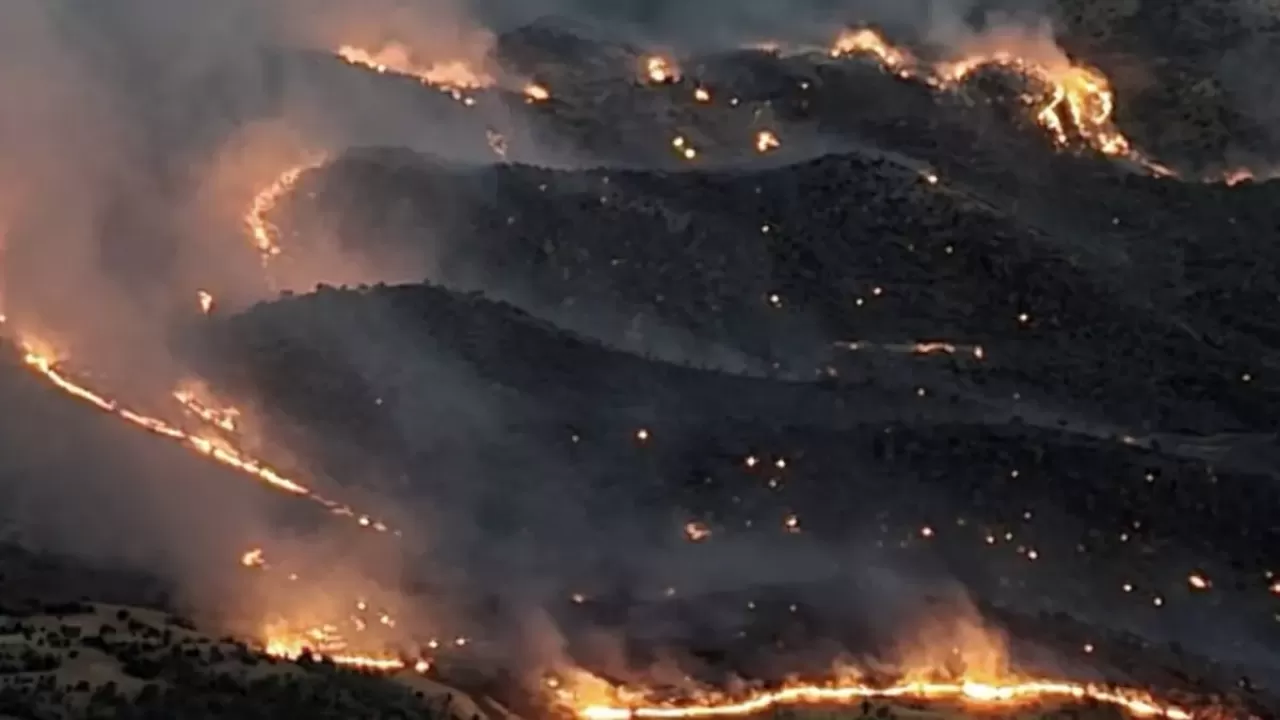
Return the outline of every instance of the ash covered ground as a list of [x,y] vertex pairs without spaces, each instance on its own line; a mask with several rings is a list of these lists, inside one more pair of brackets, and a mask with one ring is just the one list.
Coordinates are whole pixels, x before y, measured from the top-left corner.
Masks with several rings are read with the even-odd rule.
[[[359,141],[304,172],[270,217],[283,249],[270,267],[289,277],[323,238],[358,263],[403,270],[397,281],[317,287],[235,312],[216,311],[174,331],[176,351],[220,393],[253,398],[271,438],[341,489],[400,501],[433,541],[405,550],[407,595],[446,596],[485,657],[442,661],[445,675],[520,707],[521,698],[486,671],[539,655],[525,624],[531,607],[546,613],[568,657],[627,679],[667,661],[709,684],[826,669],[838,654],[874,652],[958,597],[1007,637],[1021,665],[1165,689],[1235,695],[1265,714],[1280,678],[1280,517],[1276,306],[1280,301],[1280,183],[1265,180],[1278,153],[1258,86],[1222,82],[1224,62],[1276,67],[1273,19],[1211,7],[1065,3],[1053,9],[1058,45],[1112,79],[1117,128],[1171,177],[1097,152],[1082,140],[1056,146],[1026,108],[1027,78],[995,67],[946,92],[894,74],[867,54],[703,48],[676,32],[670,78],[636,77],[648,52],[624,32],[545,18],[497,36],[498,67],[548,90],[548,98],[488,88],[442,92],[395,73],[375,73],[324,54],[275,50],[256,59],[266,81],[227,118],[177,143],[184,158],[232,127],[303,99],[323,127]],[[366,110],[370,97],[410,110],[388,120]],[[241,83],[213,76],[200,96]],[[761,152],[762,131],[779,141]]]

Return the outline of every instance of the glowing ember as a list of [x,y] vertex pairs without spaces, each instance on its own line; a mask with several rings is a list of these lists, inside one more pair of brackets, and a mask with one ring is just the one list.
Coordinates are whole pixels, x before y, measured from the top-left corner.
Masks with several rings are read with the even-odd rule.
[[760,153],[765,153],[782,146],[779,140],[773,132],[765,130],[757,133],[755,143],[756,150]]
[[659,56],[650,56],[645,61],[645,75],[652,82],[658,84],[662,84],[675,81],[679,79],[679,73],[673,64],[669,59]]
[[270,222],[269,216],[278,204],[293,188],[304,173],[321,165],[327,160],[324,156],[316,156],[284,171],[268,186],[256,194],[244,219],[252,239],[261,256],[264,268],[275,255],[282,253],[279,228]]
[[334,625],[319,625],[296,632],[283,625],[273,625],[265,631],[264,652],[274,657],[290,660],[296,660],[308,656],[315,660],[326,659],[337,665],[376,672],[391,672],[408,669],[421,673],[427,672],[431,666],[428,659],[409,660],[389,653],[360,653],[351,651],[346,640]]
[[699,542],[710,537],[712,533],[710,529],[706,524],[699,522],[687,522],[684,527],[684,531],[686,538],[693,542]]
[[896,71],[903,69],[914,60],[910,55],[892,46],[877,33],[870,29],[861,29],[856,31],[842,33],[837,39],[830,51],[830,55],[835,58],[858,54],[869,54],[877,58],[884,67]]
[[172,396],[192,414],[204,422],[227,432],[235,432],[239,429],[238,424],[241,414],[240,410],[232,406],[218,407],[210,400],[202,400],[199,396],[208,394],[201,386],[193,385],[174,392]]

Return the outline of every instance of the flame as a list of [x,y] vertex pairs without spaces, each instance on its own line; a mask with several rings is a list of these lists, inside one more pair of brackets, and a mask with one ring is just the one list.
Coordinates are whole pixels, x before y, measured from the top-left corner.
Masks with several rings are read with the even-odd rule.
[[281,199],[291,191],[303,174],[322,165],[327,159],[324,155],[318,155],[310,158],[298,165],[286,169],[270,184],[254,196],[249,210],[245,215],[244,220],[254,244],[261,256],[263,267],[267,266],[271,259],[283,252],[280,243],[280,229],[267,219]]
[[[325,623],[298,628],[288,622],[279,621],[266,624],[261,633],[263,651],[270,656],[294,661],[306,656],[316,660],[326,659],[337,665],[375,672],[394,672],[408,669],[418,673],[426,673],[432,666],[430,659],[425,657],[411,658],[387,651],[367,652],[354,649],[347,638],[336,625]],[[455,646],[465,644],[460,637],[454,641]],[[359,602],[358,607],[363,611],[367,606]],[[439,643],[432,640],[431,647],[438,647]],[[357,630],[362,630],[364,625],[356,623]]]
[[645,75],[651,83],[662,84],[678,81],[679,77],[679,71],[670,59],[656,55],[645,58]]
[[755,147],[758,153],[766,153],[781,146],[781,143],[774,132],[766,130],[757,133],[755,141]]
[[[1190,720],[1193,716],[1191,710],[1162,702],[1144,692],[1128,689],[1109,689],[1103,686],[1063,681],[1035,680],[999,683],[959,680],[951,682],[908,682],[880,687],[857,682],[847,683],[838,681],[828,684],[792,684],[776,690],[761,691],[740,700],[730,700],[711,694],[684,704],[661,704],[649,705],[593,703],[573,707],[576,716],[585,720],[625,720],[648,718],[667,720],[687,718],[714,718],[753,715],[776,707],[808,705],[847,705],[875,699],[899,699],[919,701],[953,701],[975,710],[989,710],[1022,707],[1057,701],[1091,701],[1113,706],[1141,718],[1159,716],[1176,720]],[[591,691],[597,695],[601,692],[598,688]]]
[[241,557],[241,563],[244,567],[251,568],[261,568],[266,566],[264,551],[260,548],[254,548],[244,553]]
[[233,433],[239,431],[239,421],[242,414],[240,410],[231,406],[218,407],[213,401],[199,399],[202,395],[207,396],[207,391],[200,385],[189,383],[187,387],[174,392],[173,397],[192,414],[206,423],[227,432]]
[[197,291],[197,298],[201,312],[207,315],[211,313],[215,304],[215,300],[212,294],[205,290],[202,289]]
[[1115,97],[1109,81],[1100,71],[1072,64],[1054,47],[1052,52],[1026,53],[1052,57],[1044,62],[1035,62],[1007,49],[977,52],[965,57],[928,66],[909,51],[893,46],[872,29],[862,29],[840,34],[829,53],[838,58],[856,54],[867,54],[875,57],[885,70],[904,78],[914,78],[940,89],[953,89],[980,69],[996,66],[1035,80],[1049,88],[1046,100],[1027,98],[1036,108],[1034,114],[1037,123],[1049,133],[1056,145],[1064,147],[1078,141],[1107,156],[1125,158],[1137,163],[1157,175],[1169,175],[1173,172],[1140,154],[1114,123]]
[[868,683],[866,674],[857,667],[838,667],[826,682],[809,682],[793,679],[774,689],[753,689],[738,697],[711,690],[694,691],[683,699],[662,698],[657,692],[647,688],[615,684],[577,668],[561,673],[549,686],[552,701],[583,720],[680,720],[688,718],[727,718],[745,716],[784,706],[847,705],[873,700],[952,702],[971,710],[988,711],[1058,703],[1096,702],[1116,707],[1135,717],[1163,717],[1175,720],[1191,720],[1192,710],[1163,701],[1139,690],[1088,683],[1028,677],[1011,672],[1003,637],[987,628],[973,612],[931,622],[920,627],[918,643],[904,648],[897,681],[886,684]]
[[[324,507],[336,515],[357,518],[360,525],[384,532],[388,529],[383,523],[371,521],[367,515],[358,516],[350,507],[326,498],[252,457],[222,438],[190,433],[161,419],[141,413],[73,380],[59,368],[57,357],[37,340],[29,338],[21,342],[24,363],[61,391],[106,413],[118,417],[139,428],[175,442],[240,473],[250,476],[270,487],[293,495],[306,498]],[[181,401],[187,395],[180,393],[176,397]],[[189,409],[193,407],[183,402]]]
[[376,52],[350,45],[343,45],[334,53],[341,59],[351,65],[368,69],[381,74],[391,73],[415,78],[425,85],[447,90],[474,90],[492,86],[495,82],[493,76],[474,68],[463,60],[452,60],[434,63],[428,66],[419,65],[413,59],[413,54],[404,46],[392,42]]
[[533,102],[539,102],[549,100],[551,96],[549,90],[544,86],[534,83],[529,83],[524,88],[524,93],[527,99]]

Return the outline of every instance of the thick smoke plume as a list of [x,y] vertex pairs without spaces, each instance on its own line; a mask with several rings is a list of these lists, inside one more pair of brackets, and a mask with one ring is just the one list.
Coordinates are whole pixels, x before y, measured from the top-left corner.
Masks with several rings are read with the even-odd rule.
[[[972,2],[879,2],[594,4],[567,2],[511,3],[371,0],[115,0],[10,0],[0,7],[0,228],[3,233],[3,307],[13,328],[42,336],[122,393],[152,397],[164,395],[188,371],[168,349],[172,329],[200,321],[195,292],[203,288],[234,305],[265,298],[281,287],[308,291],[320,279],[331,283],[411,279],[431,268],[377,267],[300,238],[285,239],[324,252],[290,262],[285,248],[279,276],[263,271],[243,219],[254,195],[288,167],[366,144],[402,145],[467,161],[492,162],[488,148],[472,140],[475,121],[424,120],[421,102],[373,87],[365,75],[315,72],[298,51],[343,69],[326,56],[344,42],[402,55],[419,64],[458,61],[479,67],[488,62],[496,32],[541,14],[556,14],[622,33],[633,42],[692,47],[733,47],[760,39],[826,43],[845,22],[871,21],[945,43],[964,38]],[[564,589],[557,568],[612,564],[628,586],[655,592],[674,584],[693,594],[826,577],[834,550],[800,545],[792,556],[771,558],[752,543],[719,545],[691,561],[680,537],[654,538],[644,527],[652,523],[622,502],[602,518],[576,504],[586,479],[572,475],[560,456],[511,431],[503,421],[513,404],[458,368],[423,360],[420,345],[372,358],[354,330],[346,361],[387,393],[425,385],[439,390],[419,404],[404,403],[397,425],[402,435],[424,442],[427,461],[419,481],[431,499],[428,565],[443,582],[531,605],[550,604]],[[125,557],[160,561],[182,582],[193,582],[222,560],[234,567],[235,537],[270,538],[267,503],[192,477],[197,463],[178,451],[154,455],[145,436],[122,443],[102,443],[101,455],[121,464],[120,472],[60,473],[56,493],[40,485],[50,466],[35,463],[5,485],[50,544],[81,551],[110,544],[115,527],[132,526]],[[610,543],[583,549],[580,537],[611,524]],[[501,542],[478,517],[487,511],[512,529]],[[423,376],[390,383],[386,368],[407,365]],[[104,498],[131,498],[103,513],[86,514]],[[15,403],[44,403],[48,399],[16,395]],[[185,488],[199,485],[197,502]]]

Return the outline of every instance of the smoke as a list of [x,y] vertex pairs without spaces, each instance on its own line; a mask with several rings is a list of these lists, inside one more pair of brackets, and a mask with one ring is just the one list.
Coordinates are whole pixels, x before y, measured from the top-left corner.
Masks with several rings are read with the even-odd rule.
[[[0,227],[3,231],[3,307],[14,328],[49,339],[81,366],[129,397],[161,398],[188,370],[169,348],[171,332],[199,321],[196,289],[208,290],[231,306],[269,297],[275,289],[423,275],[429,268],[371,264],[309,239],[285,237],[279,272],[263,272],[243,217],[255,194],[290,167],[366,144],[398,145],[470,162],[493,162],[482,128],[491,125],[519,134],[519,120],[500,108],[459,117],[454,97],[345,68],[327,55],[344,42],[397,53],[418,66],[455,61],[482,68],[492,55],[495,30],[547,12],[623,31],[630,40],[694,47],[729,46],[782,35],[825,43],[845,19],[915,29],[934,38],[957,38],[971,3],[724,3],[643,5],[533,2],[517,13],[493,3],[303,0],[200,2],[196,0],[10,0],[0,10]],[[459,368],[426,362],[422,345],[372,349],[348,339],[346,361],[385,397],[412,386],[434,390],[399,404],[395,425],[401,435],[421,442],[419,468],[433,507],[407,509],[397,521],[427,521],[429,566],[439,581],[467,593],[496,595],[517,606],[543,607],[561,598],[572,569],[610,569],[626,585],[654,592],[676,584],[695,594],[772,582],[798,582],[828,574],[832,549],[800,546],[760,564],[770,550],[749,542],[718,544],[693,561],[678,534],[654,538],[654,522],[678,529],[681,520],[638,508],[637,493],[621,492],[606,514],[584,506],[584,483],[611,479],[606,457],[584,467],[567,462],[564,452],[507,426],[526,409]],[[227,472],[197,464],[179,451],[157,453],[151,438],[136,434],[136,440],[96,443],[94,455],[119,463],[119,471],[86,475],[65,464],[80,455],[32,437],[30,463],[9,488],[40,545],[159,567],[190,587],[204,588],[212,568],[233,566],[240,538],[278,539],[288,534],[268,527],[278,508],[254,494],[226,489]],[[398,562],[377,560],[370,574],[394,585]],[[16,399],[14,407],[42,407],[52,399],[38,394]],[[343,589],[362,584],[364,573],[332,580]],[[606,541],[586,548],[580,542],[604,527]],[[35,417],[28,425],[61,427],[61,420]],[[56,475],[52,486],[31,481]]]

